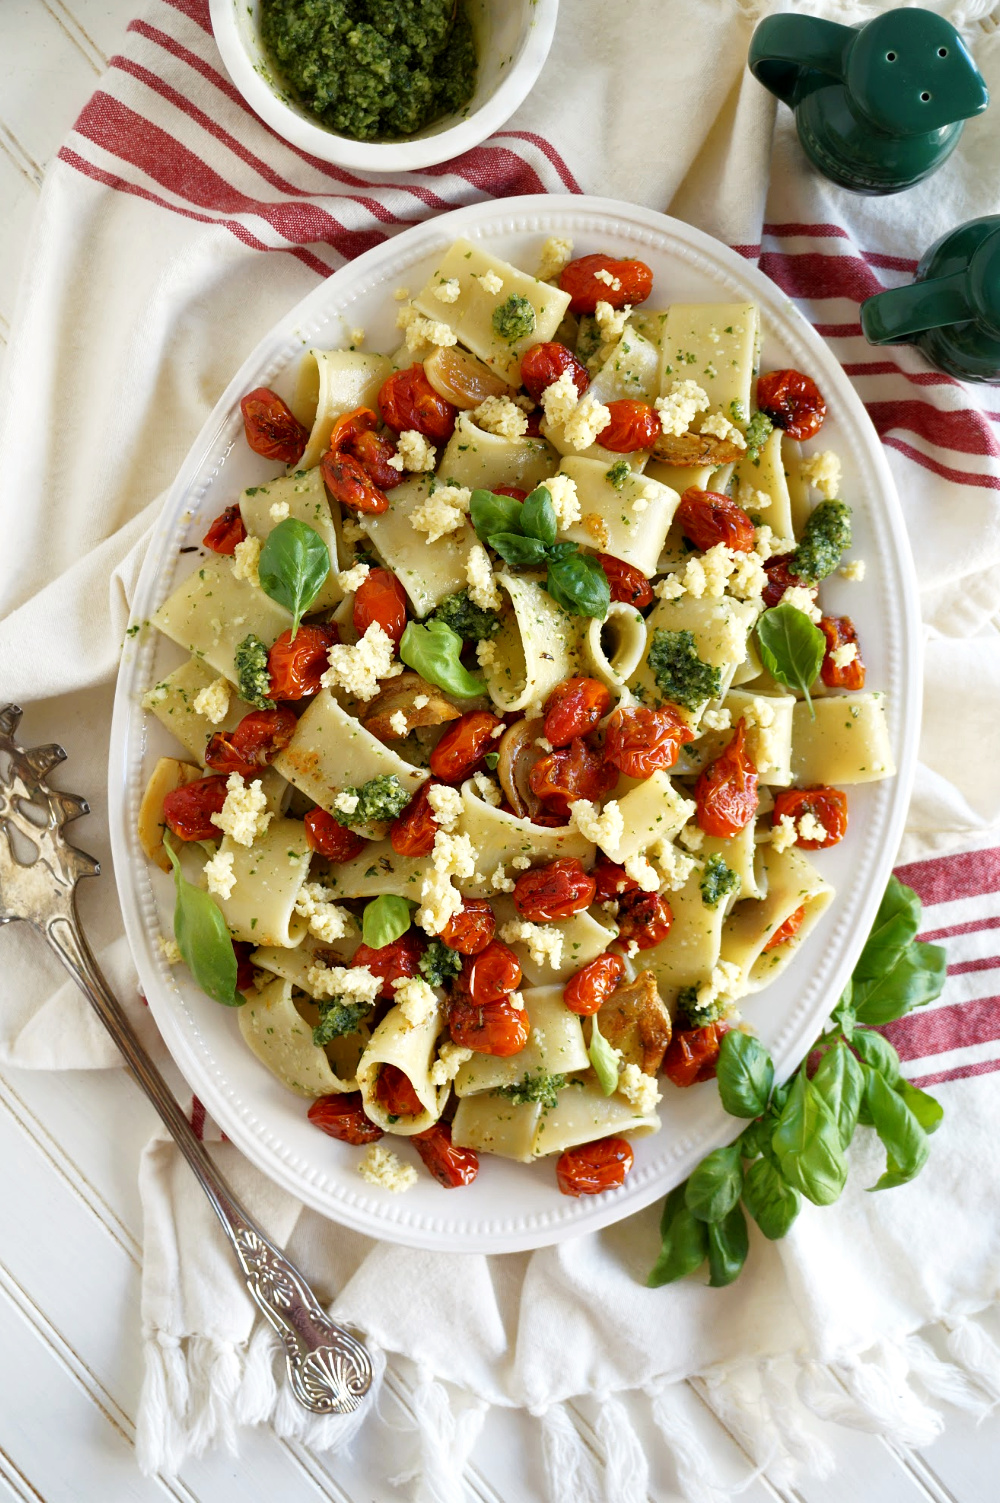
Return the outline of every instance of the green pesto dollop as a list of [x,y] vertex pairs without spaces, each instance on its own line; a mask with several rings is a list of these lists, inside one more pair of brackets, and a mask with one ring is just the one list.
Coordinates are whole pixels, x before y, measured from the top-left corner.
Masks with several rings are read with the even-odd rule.
[[269,697],[270,685],[270,674],[268,664],[268,648],[254,633],[250,633],[235,647],[234,664],[240,698],[263,711],[275,708],[275,701]]
[[360,140],[396,140],[411,136],[443,116],[460,112],[474,93],[477,64],[475,42],[464,0],[412,0],[261,0],[261,36],[275,69],[300,104],[330,130]]
[[721,996],[704,1005],[698,1003],[698,987],[693,985],[680,990],[677,997],[678,1024],[681,1029],[706,1027],[724,1018],[733,1005],[730,1000]]
[[360,787],[350,786],[343,789],[342,794],[357,797],[358,802],[354,810],[349,813],[337,808],[333,809],[333,816],[340,824],[348,827],[363,826],[395,819],[410,802],[411,796],[401,784],[395,774],[380,774],[368,780]]
[[437,939],[432,939],[417,964],[424,979],[433,987],[442,987],[454,979],[462,969],[462,955]]
[[841,500],[828,500],[820,503],[810,515],[806,523],[803,536],[789,564],[789,571],[808,585],[813,585],[832,574],[839,564],[843,551],[850,547],[852,542],[851,509]]
[[339,998],[320,1000],[317,1004],[320,1016],[319,1022],[313,1029],[313,1042],[318,1046],[324,1046],[339,1037],[356,1032],[365,1018],[372,1010],[371,1004],[347,1002]]
[[480,607],[473,603],[467,590],[445,596],[434,611],[434,618],[445,623],[466,642],[476,642],[493,637],[500,628],[502,618],[500,612],[491,609]]
[[511,293],[494,311],[492,317],[492,327],[500,338],[512,344],[531,335],[535,327],[535,311],[529,300],[516,293]]
[[710,699],[718,696],[721,686],[721,670],[706,663],[698,657],[693,633],[685,630],[675,632],[656,628],[647,657],[647,662],[658,688],[667,700],[693,711]]
[[741,882],[739,875],[728,866],[721,854],[712,854],[705,867],[700,883],[700,889],[703,903],[710,908],[715,908],[723,897],[732,892],[738,892]]

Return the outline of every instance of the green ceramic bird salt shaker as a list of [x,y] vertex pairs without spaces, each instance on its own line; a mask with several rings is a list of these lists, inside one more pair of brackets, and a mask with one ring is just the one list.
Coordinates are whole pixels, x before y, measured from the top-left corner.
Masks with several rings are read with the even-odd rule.
[[826,177],[860,194],[888,194],[906,189],[934,172],[955,149],[966,120],[985,111],[989,102],[988,90],[957,30],[941,16],[920,7],[902,7],[885,12],[857,28],[798,13],[775,14],[760,22],[752,37],[748,61],[753,75],[794,111],[799,139],[810,160]]
[[938,240],[920,259],[914,284],[876,294],[861,304],[861,327],[870,344],[910,343],[919,347],[932,364],[961,380],[1000,385],[1000,215],[990,215],[967,222]]

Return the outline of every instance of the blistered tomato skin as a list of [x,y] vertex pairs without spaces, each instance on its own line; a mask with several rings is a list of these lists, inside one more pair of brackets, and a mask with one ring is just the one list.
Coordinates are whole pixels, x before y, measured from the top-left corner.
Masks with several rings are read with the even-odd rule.
[[246,441],[254,452],[268,459],[292,465],[298,462],[305,450],[309,436],[308,430],[299,422],[281,397],[270,389],[262,387],[249,392],[241,401]]
[[445,1188],[458,1188],[472,1183],[478,1174],[479,1160],[474,1150],[453,1145],[451,1124],[439,1120],[428,1129],[415,1135],[410,1139],[430,1173]]
[[320,691],[322,674],[329,668],[328,649],[341,641],[338,627],[332,623],[320,625],[300,625],[294,639],[290,628],[281,634],[268,652],[268,667],[270,675],[270,697],[276,700],[293,701],[312,696]]
[[[864,688],[866,673],[865,665],[861,656],[857,633],[851,618],[844,616],[822,616],[819,625],[826,638],[826,650],[821,669],[822,682],[828,687],[856,691]],[[838,666],[833,659],[833,653],[838,649],[851,644],[856,648],[856,656],[843,666]]]
[[[653,277],[651,269],[643,262],[636,260],[620,260],[599,253],[572,260],[564,269],[559,280],[560,290],[571,294],[570,311],[577,314],[595,312],[598,302],[608,302],[612,308],[621,309],[627,304],[634,306],[645,301],[652,289]],[[607,273],[610,282],[598,276],[599,272]]]
[[677,710],[668,705],[656,709],[639,706],[619,708],[612,713],[605,734],[604,753],[608,761],[623,775],[644,780],[650,778],[655,771],[671,768],[676,764],[681,746],[693,740],[695,735]]
[[306,813],[304,820],[306,838],[310,848],[327,859],[337,863],[349,861],[359,855],[367,843],[365,839],[347,827],[342,825],[323,809],[313,808]]
[[233,556],[237,545],[245,540],[247,531],[238,505],[230,505],[213,522],[202,541],[204,546],[221,555]]
[[776,949],[794,937],[798,932],[804,920],[806,911],[804,906],[800,906],[784,921],[765,944],[763,948],[763,953],[768,953]]
[[429,855],[433,849],[438,826],[429,802],[429,788],[434,785],[429,779],[418,790],[407,806],[391,825],[389,833],[390,842],[396,854],[407,857],[420,857]]
[[378,417],[370,408],[361,407],[338,418],[331,432],[329,448],[333,454],[348,453],[359,462],[377,488],[382,491],[391,490],[404,479],[402,472],[388,462],[395,456],[395,448],[390,442],[374,431],[378,424]]
[[320,466],[323,480],[332,497],[341,504],[356,512],[372,515],[378,515],[388,510],[389,501],[382,491],[374,485],[368,473],[359,460],[347,453],[329,450],[321,457]]
[[234,940],[232,943],[233,951],[237,961],[237,972],[236,989],[241,992],[246,992],[254,987],[255,968],[249,958],[256,947],[246,942],[239,942]]
[[536,816],[536,822],[566,824],[570,817],[570,805],[578,799],[597,800],[617,783],[617,774],[606,760],[602,751],[594,750],[579,736],[568,745],[543,756],[529,770],[528,781],[532,792],[543,801],[544,811]]
[[519,501],[524,501],[528,493],[524,489],[513,486],[500,485],[492,488],[493,494],[498,495],[503,495]]
[[528,1040],[530,1025],[524,1008],[516,1009],[508,999],[485,1005],[473,1004],[453,995],[449,1010],[449,1028],[453,1042],[461,1047],[497,1057],[508,1057],[521,1052]]
[[597,560],[603,569],[609,582],[612,601],[625,603],[634,606],[638,609],[644,609],[653,603],[655,599],[650,581],[639,569],[620,560],[611,555],[602,553],[597,555]]
[[702,771],[695,786],[694,796],[697,807],[697,825],[707,834],[714,837],[730,838],[743,830],[754,818],[758,802],[758,778],[756,769],[745,749],[745,724],[742,718],[737,723],[734,735],[720,756]]
[[494,738],[493,733],[504,721],[486,711],[473,711],[462,716],[453,723],[432,751],[429,764],[431,773],[445,783],[454,784],[460,783],[481,767],[487,752],[495,748],[499,738]]
[[596,1013],[617,987],[624,975],[625,968],[622,959],[617,955],[605,951],[574,974],[566,984],[563,994],[564,1003],[569,1010],[581,1016],[587,1016]]
[[373,568],[354,595],[353,626],[359,637],[363,636],[370,625],[376,622],[390,638],[397,650],[407,623],[407,595],[397,577],[384,568]]
[[178,838],[186,841],[219,839],[221,829],[211,821],[211,815],[221,813],[227,794],[227,778],[221,774],[200,779],[173,790],[165,796],[163,805],[164,819],[167,826]]
[[665,898],[655,893],[646,893],[636,886],[634,890],[626,892],[619,900],[618,924],[620,941],[625,944],[634,943],[641,950],[651,949],[664,940],[672,927],[673,915],[669,904]]
[[664,1057],[663,1071],[676,1087],[687,1087],[715,1077],[721,1041],[729,1026],[723,1023],[714,1023],[703,1027],[675,1032]]
[[[778,605],[789,588],[804,587],[801,580],[791,571],[791,564],[796,556],[793,552],[784,554],[774,555],[764,563],[764,570],[767,577],[767,583],[763,592],[763,603],[768,610]],[[814,587],[810,587],[811,596],[815,599],[817,591]]]
[[596,883],[595,901],[617,901],[626,893],[639,891],[639,884],[626,873],[624,866],[614,863],[601,852],[591,873]]
[[797,821],[809,813],[825,828],[827,838],[820,840],[798,837],[796,843],[799,848],[808,850],[825,849],[838,844],[846,833],[848,825],[848,803],[846,793],[834,787],[822,785],[810,788],[781,790],[776,796],[772,817],[775,828],[784,815]]
[[549,696],[544,708],[543,736],[556,748],[567,746],[576,737],[582,737],[595,728],[611,707],[611,693],[604,684],[590,677],[569,678],[558,685]]
[[456,985],[463,998],[479,1006],[501,1001],[517,988],[522,976],[520,963],[512,950],[499,940],[492,940],[479,952],[465,955]]
[[375,1089],[375,1096],[390,1117],[419,1116],[424,1109],[408,1076],[400,1069],[390,1063],[385,1063],[380,1068]]
[[432,443],[438,445],[446,444],[454,430],[458,409],[438,394],[428,380],[421,363],[417,362],[406,369],[393,373],[381,387],[378,397],[378,404],[385,423],[398,434],[408,430],[417,430]]
[[803,441],[813,437],[819,432],[826,415],[826,402],[811,377],[791,369],[771,372],[759,377],[757,384],[757,406],[768,415],[774,425],[783,429],[794,440]]
[[358,1146],[376,1141],[384,1135],[383,1130],[370,1120],[364,1112],[361,1093],[353,1092],[322,1097],[312,1103],[307,1113],[308,1119],[325,1133],[339,1140]]
[[496,919],[491,905],[487,900],[466,898],[463,902],[463,908],[451,918],[439,937],[445,945],[465,956],[475,956],[484,951],[494,938],[496,929]]
[[721,543],[733,551],[748,552],[755,547],[755,529],[749,515],[728,496],[691,487],[684,491],[674,517],[684,535],[700,550],[705,551]]
[[216,732],[210,737],[205,750],[205,764],[217,772],[226,774],[237,772],[245,779],[256,777],[291,740],[298,723],[293,712],[285,706],[274,709],[252,711],[229,733]]
[[568,1149],[561,1154],[556,1165],[556,1176],[560,1192],[573,1197],[598,1194],[623,1185],[633,1163],[634,1155],[630,1144],[622,1137],[608,1137],[595,1142]]
[[363,943],[359,945],[351,961],[351,965],[357,967],[365,966],[384,982],[379,994],[383,1000],[392,1000],[394,993],[393,982],[419,975],[419,962],[425,945],[412,928],[398,939],[387,945],[375,948]]
[[617,399],[606,404],[611,417],[610,423],[601,431],[598,441],[602,447],[616,453],[629,454],[651,448],[662,430],[659,415],[648,403],[626,399]]
[[522,918],[530,922],[548,922],[568,918],[590,906],[594,899],[596,884],[594,878],[585,872],[579,860],[575,858],[560,858],[544,866],[525,872],[518,878],[513,891],[514,904]]
[[544,391],[567,371],[571,374],[578,396],[582,397],[589,385],[589,376],[584,366],[567,347],[557,342],[549,341],[532,346],[521,356],[521,380],[531,398],[536,402],[540,402]]

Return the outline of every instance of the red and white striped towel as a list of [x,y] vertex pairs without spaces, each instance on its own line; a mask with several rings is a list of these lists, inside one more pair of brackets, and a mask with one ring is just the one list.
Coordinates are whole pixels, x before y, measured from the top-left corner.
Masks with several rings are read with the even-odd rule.
[[[79,836],[110,871],[101,796],[113,681],[133,582],[158,499],[232,372],[275,319],[344,260],[442,209],[514,193],[595,191],[666,209],[714,233],[755,261],[796,301],[846,365],[885,443],[907,514],[923,595],[927,664],[920,770],[899,872],[925,900],[924,937],[949,943],[949,985],[936,1005],[887,1029],[914,1080],[938,1087],[949,1114],[920,1182],[890,1195],[869,1197],[875,1150],[857,1151],[851,1187],[834,1209],[805,1211],[783,1244],[756,1246],[743,1279],[723,1292],[688,1284],[651,1292],[638,1282],[656,1248],[655,1211],[636,1216],[625,1229],[505,1261],[414,1253],[337,1231],[267,1183],[224,1142],[217,1150],[238,1191],[320,1282],[342,1291],[335,1307],[390,1353],[418,1363],[416,1496],[449,1501],[487,1405],[523,1405],[541,1417],[552,1499],[645,1498],[642,1454],[616,1393],[649,1405],[692,1499],[724,1496],[679,1418],[675,1383],[699,1373],[710,1401],[779,1479],[804,1449],[775,1358],[798,1367],[799,1393],[816,1414],[925,1441],[941,1423],[929,1399],[946,1393],[977,1410],[1000,1398],[1000,1353],[972,1317],[998,1298],[995,1223],[982,1212],[1000,1192],[1000,758],[1000,436],[996,396],[932,372],[912,349],[871,350],[860,336],[858,302],[879,287],[905,281],[929,241],[1000,199],[1000,156],[992,114],[972,124],[948,166],[926,184],[892,200],[855,199],[807,170],[789,119],[743,69],[756,10],[749,0],[707,0],[682,9],[663,0],[565,0],[551,57],[531,97],[503,131],[453,163],[385,181],[351,174],[287,146],[249,112],[223,71],[204,0],[155,0],[134,24],[49,174],[28,260],[0,405],[0,499],[8,565],[0,578],[0,691],[29,705],[24,728],[33,741],[61,739],[70,751],[73,785],[90,792],[95,815]],[[325,1445],[343,1438],[335,1423],[311,1427],[274,1384],[269,1336],[258,1329],[205,1208],[169,1143],[154,1139],[144,1159],[146,1380],[140,1428],[145,1465],[174,1467],[193,1449],[234,1440],[239,1423],[267,1422]],[[1,941],[10,984],[0,1025],[1,1057],[38,1068],[106,1067],[117,1059],[84,1005],[36,947],[9,930]],[[106,879],[82,897],[86,924],[122,996],[135,995],[135,981]],[[987,0],[951,7],[996,94],[1000,89],[1000,47]],[[561,1401],[583,1391],[599,1395],[606,1479],[588,1476],[582,1445]],[[943,1364],[912,1333],[943,1320],[953,1364]],[[844,4],[829,4],[835,19],[864,19]]]

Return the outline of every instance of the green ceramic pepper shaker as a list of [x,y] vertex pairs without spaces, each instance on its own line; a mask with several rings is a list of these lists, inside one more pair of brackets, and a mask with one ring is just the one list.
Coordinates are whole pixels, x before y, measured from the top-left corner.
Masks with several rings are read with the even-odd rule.
[[861,325],[867,340],[873,344],[911,343],[919,347],[930,362],[958,379],[1000,385],[1000,214],[969,221],[938,240],[921,258],[913,285],[881,292],[861,304]]
[[889,11],[856,28],[802,14],[775,14],[760,23],[752,36],[748,62],[754,77],[794,110],[800,142],[813,164],[830,179],[854,191],[869,194],[893,193],[908,188],[935,171],[955,148],[966,120],[985,111],[989,101],[987,88],[959,34],[947,20],[924,8],[904,7]]

